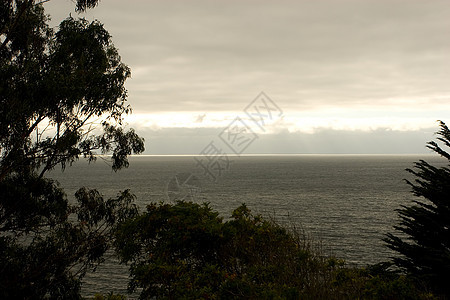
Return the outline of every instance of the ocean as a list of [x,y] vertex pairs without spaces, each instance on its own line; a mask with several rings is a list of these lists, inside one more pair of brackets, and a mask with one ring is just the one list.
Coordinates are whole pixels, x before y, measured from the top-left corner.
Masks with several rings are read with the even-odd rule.
[[[206,169],[205,157],[183,156],[130,156],[130,167],[117,172],[112,172],[110,166],[100,159],[92,165],[80,160],[63,172],[54,169],[48,176],[58,180],[72,201],[76,190],[81,187],[96,188],[106,197],[114,197],[119,191],[130,189],[137,197],[136,203],[143,211],[150,202],[172,202],[176,199],[184,199],[200,203],[207,202],[225,218],[229,217],[234,209],[244,202],[252,211],[274,218],[280,222],[302,228],[308,236],[322,245],[322,252],[345,259],[349,264],[364,265],[385,261],[394,255],[381,240],[398,221],[396,211],[402,205],[408,205],[415,199],[404,179],[414,180],[413,176],[404,169],[413,167],[413,162],[423,159],[437,166],[443,166],[446,162],[435,155],[247,155],[238,157],[228,157]],[[127,266],[118,266],[112,256],[94,273],[87,275],[83,284],[83,295],[90,296],[97,292],[107,293],[111,291],[125,293],[127,281]]]

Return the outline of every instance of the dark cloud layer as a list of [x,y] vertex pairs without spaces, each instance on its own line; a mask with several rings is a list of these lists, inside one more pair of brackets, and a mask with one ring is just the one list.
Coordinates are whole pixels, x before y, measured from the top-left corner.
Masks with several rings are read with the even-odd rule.
[[[372,146],[378,149],[376,143],[369,143],[370,137],[379,136],[380,132],[366,129],[383,129],[375,123],[369,124],[370,120],[388,118],[393,121],[385,126],[392,129],[398,124],[408,123],[408,128],[423,128],[433,126],[436,119],[447,119],[450,114],[450,56],[450,1],[392,0],[246,1],[213,1],[207,0],[177,1],[129,1],[107,0],[83,16],[101,20],[112,35],[124,61],[132,67],[133,77],[128,81],[129,99],[135,114],[162,114],[177,112],[199,116],[213,112],[239,112],[261,91],[268,93],[284,111],[287,119],[291,121],[300,115],[304,118],[320,115],[325,121],[336,119],[335,111],[345,111],[345,115],[369,120],[366,128],[332,132],[336,135],[335,152],[370,152]],[[302,151],[307,143],[312,144],[311,151],[326,152],[331,148],[320,142],[323,133],[316,131],[314,136],[289,134],[273,143],[291,145],[298,137],[299,148],[291,147],[276,149],[267,144],[260,146],[259,151]],[[401,152],[420,151],[418,144],[423,145],[423,136],[416,129],[414,139],[405,131],[392,134],[404,141],[405,146],[398,145],[382,151]],[[71,0],[54,0],[44,4],[56,24],[74,10]],[[170,137],[166,137],[166,146],[155,152],[169,151]],[[196,146],[187,140],[187,152],[191,153]],[[363,140],[366,147],[358,148],[357,139]],[[165,137],[155,137],[158,143]],[[323,130],[333,130],[325,125]],[[173,128],[181,134],[184,130]],[[346,144],[347,137],[352,143]]]
[[[450,86],[447,82],[450,70],[448,55],[450,48],[450,1],[358,1],[196,1],[135,1],[129,2],[109,0],[87,14],[87,18],[99,18],[111,32],[123,58],[134,70],[133,79],[129,81],[130,100],[137,111],[149,111],[198,110],[202,111],[235,110],[263,89],[282,100],[286,109],[308,109],[323,105],[339,105],[348,106],[365,104],[396,105],[395,98],[426,98],[450,95]],[[48,4],[51,12],[60,18],[68,13],[73,4],[69,1],[65,7],[52,1]]]

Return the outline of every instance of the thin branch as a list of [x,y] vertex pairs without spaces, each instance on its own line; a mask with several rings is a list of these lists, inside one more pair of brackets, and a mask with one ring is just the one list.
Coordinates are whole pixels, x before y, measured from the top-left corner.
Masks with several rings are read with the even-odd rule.
[[43,0],[37,3],[34,4],[37,5],[43,4],[50,1],[51,0]]

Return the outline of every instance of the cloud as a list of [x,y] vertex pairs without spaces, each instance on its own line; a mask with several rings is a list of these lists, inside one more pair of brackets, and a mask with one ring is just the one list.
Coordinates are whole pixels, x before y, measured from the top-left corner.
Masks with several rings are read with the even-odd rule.
[[[434,138],[433,132],[437,129],[429,128],[420,130],[398,131],[385,128],[370,131],[350,130],[335,130],[323,128],[312,134],[301,132],[288,132],[287,130],[261,135],[247,148],[243,154],[408,154],[429,153],[425,146],[426,143]],[[225,153],[229,155],[233,154],[232,150],[219,139],[221,128],[169,128],[154,130],[146,128],[138,131],[146,140],[146,154],[152,154],[156,155],[163,154],[179,155],[184,154],[198,155],[211,142]]]
[[206,111],[237,110],[262,90],[282,100],[286,110],[298,110],[326,105],[347,106],[366,104],[395,105],[395,100],[422,97],[431,99],[450,95],[450,87],[447,82],[450,66],[448,58],[450,22],[450,3],[443,1],[282,1],[278,2],[266,1],[195,1],[185,2],[135,1],[132,6],[124,2],[111,0],[88,13],[88,17],[102,20],[110,31],[124,61],[130,64],[135,73],[128,84],[131,102],[136,111],[176,111],[202,110]]
[[[264,144],[264,148],[275,151],[285,142],[289,145],[282,149],[307,149],[306,144],[316,151],[326,151],[327,144],[318,141],[325,136],[325,132],[336,134],[336,151],[351,151],[337,139],[348,140],[353,149],[371,149],[357,144],[357,140],[381,150],[380,146],[370,142],[370,137],[394,137],[405,140],[405,147],[386,148],[386,151],[406,151],[410,145],[411,149],[422,149],[423,136],[419,133],[434,126],[437,119],[445,119],[450,115],[450,1],[404,0],[232,1],[133,1],[133,6],[123,1],[109,0],[82,16],[101,20],[112,35],[124,62],[132,68],[132,78],[127,83],[129,101],[135,113],[129,124],[153,136],[156,132],[186,133],[191,139],[182,137],[172,140],[168,134],[166,145],[162,136],[157,138],[162,150],[196,152],[196,142],[205,141],[188,130],[198,130],[202,132],[227,126],[235,116],[240,115],[245,106],[264,90],[284,112],[285,118],[265,134],[273,144]],[[44,4],[55,25],[74,8],[71,1],[51,1]],[[291,147],[294,138],[303,139],[305,148]],[[289,132],[290,138],[281,139],[281,132]],[[169,145],[176,145],[176,150],[169,150]],[[179,140],[187,142],[180,148]]]

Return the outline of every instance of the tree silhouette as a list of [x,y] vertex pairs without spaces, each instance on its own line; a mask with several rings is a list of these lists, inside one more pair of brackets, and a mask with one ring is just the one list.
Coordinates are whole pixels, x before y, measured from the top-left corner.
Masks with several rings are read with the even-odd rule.
[[[395,264],[407,271],[412,276],[422,281],[439,293],[450,295],[449,277],[450,271],[450,170],[448,166],[439,168],[431,165],[423,160],[415,163],[415,168],[407,170],[416,176],[415,182],[406,181],[412,188],[412,193],[419,198],[413,201],[413,206],[403,206],[397,211],[401,222],[394,228],[401,234],[397,235],[389,233],[385,241],[388,247],[402,255],[393,259]],[[441,121],[437,140],[446,147],[450,147],[450,129]],[[433,141],[428,143],[427,147],[446,159],[450,161],[450,154],[443,149],[437,142]]]
[[[112,153],[111,162],[113,170],[128,166],[127,155],[144,151],[144,141],[133,130],[125,131],[122,127],[122,117],[131,111],[126,102],[127,93],[124,84],[130,73],[129,68],[123,64],[109,34],[100,23],[70,17],[62,22],[57,32],[48,26],[48,18],[44,12],[45,1],[19,0],[0,1],[0,299],[79,298],[80,281],[87,270],[102,261],[102,256],[111,243],[112,234],[118,223],[136,214],[136,208],[132,202],[134,196],[128,191],[121,192],[113,199],[104,199],[98,191],[82,188],[76,194],[77,204],[70,204],[64,192],[55,181],[46,177],[48,171],[58,166],[65,167],[81,157],[86,157],[89,161],[96,160],[96,154]],[[83,11],[94,6],[99,2],[90,0],[76,2],[77,11]]]

